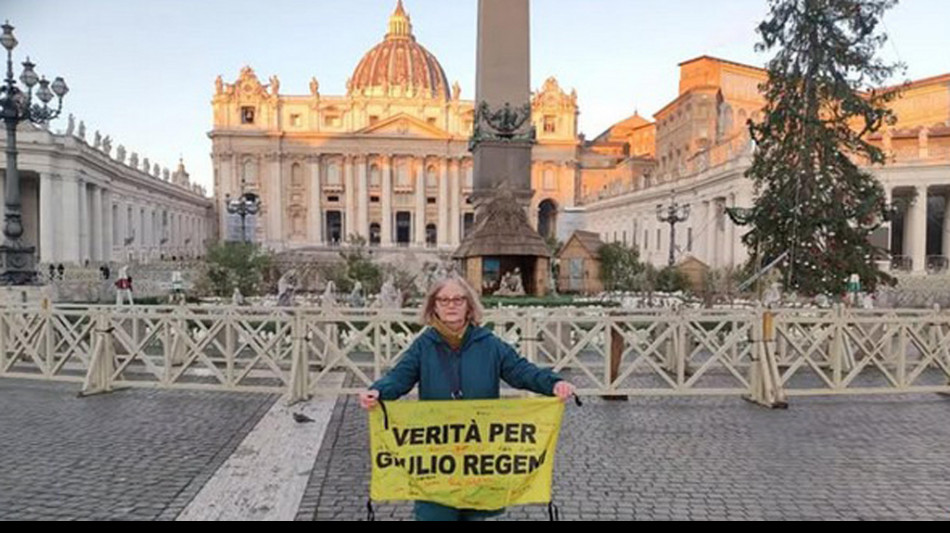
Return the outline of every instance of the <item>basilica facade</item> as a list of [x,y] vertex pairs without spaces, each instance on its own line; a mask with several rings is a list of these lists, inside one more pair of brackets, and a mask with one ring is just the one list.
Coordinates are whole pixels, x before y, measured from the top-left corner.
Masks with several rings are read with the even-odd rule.
[[[233,83],[216,82],[213,131],[214,187],[218,205],[249,191],[262,199],[262,212],[245,223],[256,241],[275,251],[310,250],[336,246],[358,235],[373,246],[449,252],[457,248],[474,223],[473,188],[473,161],[468,148],[475,118],[475,102],[463,99],[458,83],[451,84],[438,60],[416,40],[409,15],[400,3],[390,18],[386,36],[359,60],[348,83],[345,96],[322,95],[317,78],[311,81],[308,95],[283,95],[277,75],[263,82],[251,68],[244,68]],[[553,77],[533,96],[532,107],[537,136],[532,172],[532,223],[545,235],[558,236],[558,215],[574,205],[579,179],[576,93],[566,93]],[[222,238],[234,238],[242,232],[238,218],[219,209]]]

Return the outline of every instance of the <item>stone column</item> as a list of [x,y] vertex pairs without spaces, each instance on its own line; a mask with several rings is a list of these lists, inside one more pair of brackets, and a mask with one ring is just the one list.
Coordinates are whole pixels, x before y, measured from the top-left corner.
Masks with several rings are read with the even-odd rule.
[[91,251],[89,255],[91,260],[95,262],[101,261],[103,257],[103,241],[104,237],[103,232],[104,223],[102,213],[103,206],[102,195],[102,189],[96,185],[92,185],[92,192],[91,229]]
[[103,210],[102,208],[103,217],[102,260],[108,262],[113,261],[113,252],[115,245],[115,222],[113,219],[113,194],[108,190],[103,190]]
[[270,195],[271,204],[269,207],[269,230],[267,234],[274,247],[282,250],[284,239],[283,221],[284,217],[283,184],[280,154],[272,154],[268,157],[271,161],[270,170]]
[[136,230],[136,238],[134,242],[134,247],[137,253],[143,252],[148,245],[149,237],[149,228],[150,220],[147,219],[147,212],[136,198],[132,204],[133,212],[133,223]]
[[[148,214],[147,221],[151,226],[152,235],[150,257],[158,257],[163,252],[167,257],[174,253],[173,249],[174,245],[174,216],[170,211],[168,215],[168,226],[163,226],[162,213],[162,206],[154,208],[150,208]],[[161,243],[164,238],[166,241],[164,245]]]
[[437,234],[439,247],[445,247],[450,244],[450,239],[448,234],[449,220],[449,194],[448,190],[449,186],[449,160],[441,160],[441,166],[439,179],[438,198],[438,221]]
[[199,240],[198,233],[198,221],[196,217],[192,215],[189,215],[188,231],[185,239],[188,241],[187,247],[187,251],[190,255],[194,255],[197,250],[196,244]]
[[225,198],[229,195],[233,194],[230,189],[231,177],[228,172],[230,166],[230,159],[220,155],[215,157],[215,175],[216,179],[214,185],[214,209],[218,219],[218,227],[221,228],[222,241],[227,240],[227,233],[228,211],[227,205]]
[[54,206],[53,175],[46,173],[40,174],[40,224],[39,228],[40,242],[39,250],[40,258],[40,263],[52,263],[56,261],[57,257],[55,248],[56,244],[56,231],[55,222],[56,218],[62,216]]
[[[175,249],[176,245],[176,214],[172,211],[168,211],[168,222],[167,227],[163,226],[161,209],[156,209],[153,214],[152,220],[154,221],[154,241],[153,248],[158,247],[159,251],[165,253],[166,257],[170,256],[177,253]],[[160,244],[163,238],[167,241],[164,245]]]
[[135,235],[135,239],[133,245],[133,252],[137,255],[143,252],[147,244],[148,235],[147,234],[147,226],[144,219],[144,208],[135,201],[130,204],[133,211],[133,227],[136,228]]
[[155,246],[156,240],[152,209],[140,206],[136,209],[141,219],[142,230],[141,237],[137,241],[140,254],[150,258],[150,249]]
[[78,263],[81,267],[90,254],[89,211],[87,192],[87,184],[81,177],[78,182],[79,194],[79,216],[80,240],[79,259]]
[[62,238],[62,242],[57,259],[59,262],[80,264],[82,251],[81,246],[81,226],[80,219],[81,215],[80,192],[81,183],[75,176],[64,176],[62,183],[62,215],[56,219],[56,231]]
[[[155,250],[162,247],[161,240],[166,237],[162,232],[166,230],[162,225],[161,210],[150,207],[145,210],[145,222],[147,229],[148,238],[146,242],[147,245],[146,252],[149,258],[151,258]],[[169,217],[169,224],[171,222]]]
[[426,234],[425,230],[426,224],[426,204],[427,200],[426,179],[426,170],[424,162],[421,171],[416,174],[416,192],[415,219],[415,232],[414,239],[416,247],[425,247],[426,239]]
[[382,180],[381,209],[381,246],[386,247],[391,246],[393,241],[393,233],[392,224],[393,220],[392,205],[393,184],[392,183],[392,171],[393,155],[386,155],[383,157]]
[[310,165],[311,181],[308,211],[309,222],[308,226],[309,230],[309,238],[310,242],[318,246],[323,245],[324,241],[323,227],[322,192],[323,181],[322,176],[322,156],[316,155],[310,159]]
[[368,159],[362,156],[356,159],[356,173],[358,185],[356,190],[357,198],[357,219],[356,232],[368,242],[370,237],[369,226],[369,198],[370,200],[368,181]]
[[127,216],[127,205],[120,201],[120,198],[114,196],[113,200],[116,204],[118,213],[116,224],[117,224],[119,241],[114,243],[115,249],[121,249],[120,256],[124,262],[125,248],[125,240],[128,236],[129,232]]
[[927,221],[927,186],[916,186],[916,192],[917,196],[907,215],[907,221],[905,235],[905,255],[912,258],[912,271],[917,274],[926,273],[926,243]]
[[228,240],[229,236],[228,229],[228,221],[229,215],[227,211],[226,196],[229,195],[233,199],[241,194],[233,188],[233,184],[238,172],[237,159],[236,154],[229,157],[223,155],[220,159],[220,197],[213,198],[215,203],[214,208],[218,214],[219,236],[219,240],[223,242]]
[[345,214],[343,238],[344,242],[349,241],[349,235],[357,232],[357,224],[355,180],[353,165],[353,158],[350,156],[344,156],[344,165],[343,170],[344,174]]
[[450,159],[449,164],[449,233],[450,245],[457,248],[461,243],[461,234],[460,227],[462,222],[461,205],[461,185],[460,181],[461,167],[461,159]]
[[694,205],[694,211],[691,215],[691,219],[688,225],[693,227],[693,250],[692,255],[698,259],[709,265],[707,240],[708,236],[708,225],[707,227],[709,205],[708,201],[701,201]]

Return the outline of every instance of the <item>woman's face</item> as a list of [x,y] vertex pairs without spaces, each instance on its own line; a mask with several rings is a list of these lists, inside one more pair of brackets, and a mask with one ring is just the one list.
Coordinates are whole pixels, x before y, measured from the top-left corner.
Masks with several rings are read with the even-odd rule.
[[443,323],[450,324],[456,324],[464,322],[468,314],[468,305],[465,291],[456,283],[450,281],[442,290],[437,293],[435,303],[435,310],[438,317]]

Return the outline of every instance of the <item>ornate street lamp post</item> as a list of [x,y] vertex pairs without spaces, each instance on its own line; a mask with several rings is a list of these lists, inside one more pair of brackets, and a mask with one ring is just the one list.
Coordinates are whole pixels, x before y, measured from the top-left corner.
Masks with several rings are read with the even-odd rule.
[[259,196],[253,193],[244,192],[245,186],[245,180],[242,178],[241,188],[242,194],[239,198],[231,199],[230,195],[226,195],[225,201],[227,210],[229,214],[241,216],[241,242],[245,243],[249,242],[247,237],[246,226],[246,217],[252,215],[257,215],[260,211],[261,202]]
[[657,206],[657,218],[660,223],[670,224],[670,240],[669,267],[675,266],[676,225],[688,220],[690,215],[690,205],[681,205],[676,202],[675,191],[671,194],[671,203],[667,207]]
[[[25,93],[18,88],[13,72],[12,50],[19,44],[13,34],[14,27],[7,22],[1,28],[0,42],[7,52],[7,73],[0,90],[0,113],[6,127],[6,164],[5,211],[3,231],[4,241],[0,251],[3,272],[0,276],[0,285],[28,285],[36,282],[37,276],[35,269],[35,247],[25,245],[20,241],[24,232],[22,217],[21,190],[17,164],[17,151],[16,136],[17,126],[20,122],[29,121],[38,125],[43,125],[59,116],[62,109],[62,100],[69,90],[62,77],[58,77],[51,83],[44,77],[40,77],[34,70],[35,65],[28,59],[22,63],[23,71],[19,79],[27,89]],[[57,104],[55,110],[47,105],[57,97]],[[34,89],[38,86],[35,96],[40,103],[33,103]]]

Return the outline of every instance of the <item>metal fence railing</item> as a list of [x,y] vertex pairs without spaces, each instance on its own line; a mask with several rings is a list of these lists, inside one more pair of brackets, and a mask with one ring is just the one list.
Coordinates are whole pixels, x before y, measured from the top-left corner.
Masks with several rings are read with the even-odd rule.
[[[771,406],[784,403],[786,396],[950,392],[950,312],[913,310],[857,311],[840,307],[830,310],[620,310],[596,308],[525,310],[493,310],[486,313],[485,324],[532,362],[562,373],[586,395],[638,396],[744,395]],[[366,387],[395,365],[420,333],[416,310],[200,307],[8,306],[0,308],[0,376],[78,382],[88,394],[120,387],[148,387],[282,393],[294,401],[313,395],[351,394]],[[351,377],[347,386],[339,386],[341,371]]]

